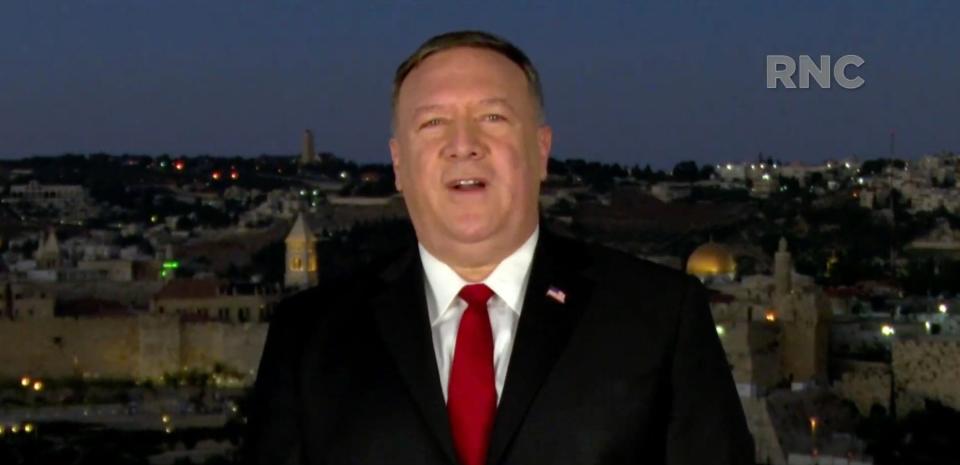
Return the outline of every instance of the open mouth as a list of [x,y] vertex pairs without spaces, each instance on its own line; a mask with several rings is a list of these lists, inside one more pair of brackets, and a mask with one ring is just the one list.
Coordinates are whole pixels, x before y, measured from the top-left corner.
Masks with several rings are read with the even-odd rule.
[[477,191],[485,189],[487,182],[484,178],[459,178],[447,183],[447,187],[454,190],[466,192],[471,191]]

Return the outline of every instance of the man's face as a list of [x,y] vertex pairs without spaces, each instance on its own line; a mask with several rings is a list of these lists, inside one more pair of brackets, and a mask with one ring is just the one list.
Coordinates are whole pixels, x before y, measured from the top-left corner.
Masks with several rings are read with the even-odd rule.
[[505,57],[490,50],[461,47],[447,50],[431,55],[410,72],[400,88],[395,111],[395,133],[389,142],[397,189],[402,192],[420,241],[433,250],[454,253],[470,245],[485,245],[478,248],[497,252],[504,247],[517,247],[529,236],[538,221],[539,184],[545,177],[551,138],[551,129],[541,124],[539,110],[522,69]]

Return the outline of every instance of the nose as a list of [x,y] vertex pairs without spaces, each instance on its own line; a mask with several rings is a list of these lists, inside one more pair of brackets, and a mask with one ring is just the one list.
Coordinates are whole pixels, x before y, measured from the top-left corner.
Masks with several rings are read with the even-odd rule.
[[456,159],[473,159],[481,157],[484,153],[484,147],[482,143],[477,125],[469,121],[462,121],[462,120],[452,125],[449,141],[444,151],[444,155],[449,158]]

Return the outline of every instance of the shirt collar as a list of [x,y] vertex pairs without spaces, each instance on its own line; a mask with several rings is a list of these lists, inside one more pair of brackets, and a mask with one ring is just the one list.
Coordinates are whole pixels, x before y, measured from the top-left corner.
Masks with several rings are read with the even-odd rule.
[[[539,233],[538,225],[527,240],[514,252],[499,263],[487,278],[482,281],[519,316],[531,265]],[[430,321],[432,326],[450,308],[463,286],[469,284],[448,265],[434,256],[418,243],[419,253],[426,277],[428,297],[432,297],[434,305],[428,307]]]

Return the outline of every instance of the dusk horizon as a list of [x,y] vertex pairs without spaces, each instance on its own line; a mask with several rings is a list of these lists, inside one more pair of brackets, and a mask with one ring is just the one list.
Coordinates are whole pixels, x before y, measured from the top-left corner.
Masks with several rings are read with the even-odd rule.
[[[421,42],[437,33],[464,28],[489,30],[519,44],[533,59],[544,81],[547,119],[556,133],[552,157],[667,168],[684,159],[703,164],[754,160],[759,153],[781,160],[813,163],[853,156],[864,159],[890,157],[890,131],[896,131],[895,156],[909,160],[944,151],[960,152],[960,134],[954,128],[960,117],[960,66],[954,58],[960,38],[952,32],[952,18],[960,17],[960,6],[944,2],[875,2],[867,9],[854,2],[814,2],[801,9],[780,1],[742,8],[698,2],[647,6],[600,5],[586,10],[571,3],[494,8],[436,6],[405,2],[374,7],[343,4],[236,5],[225,2],[99,2],[77,6],[74,1],[0,6],[0,36],[9,46],[0,51],[0,89],[0,159],[69,153],[242,156],[297,154],[303,129],[313,129],[319,150],[362,163],[389,163],[389,96],[394,67]],[[765,85],[765,57],[772,54],[800,57],[858,55],[866,63],[847,72],[866,81],[860,89],[768,89]]]

